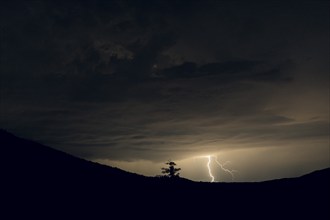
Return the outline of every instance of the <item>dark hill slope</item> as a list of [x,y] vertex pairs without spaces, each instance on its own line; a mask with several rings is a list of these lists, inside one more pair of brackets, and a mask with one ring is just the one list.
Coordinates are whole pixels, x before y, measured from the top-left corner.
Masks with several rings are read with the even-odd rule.
[[38,218],[47,219],[51,218],[72,219],[82,218],[97,219],[122,219],[133,218],[137,219],[180,218],[205,219],[209,218],[258,219],[328,219],[330,215],[330,169],[317,171],[298,178],[283,179],[256,183],[198,183],[181,178],[177,180],[170,180],[166,178],[152,178],[127,172],[119,169],[90,162],[53,149],[35,142],[20,138],[0,129],[2,200],[2,209],[8,212],[15,219],[22,215],[26,218]]
[[116,182],[127,182],[133,179],[136,181],[140,181],[145,178],[144,176],[131,173],[115,168],[95,163],[82,159],[73,156],[32,141],[17,137],[5,131],[0,130],[0,138],[2,157],[2,162],[7,167],[8,175],[12,175],[12,178],[22,178],[33,181],[55,181],[59,183],[63,181],[67,182],[86,179],[84,180],[88,181],[90,177],[98,179],[99,178],[103,179],[106,177],[107,181]]

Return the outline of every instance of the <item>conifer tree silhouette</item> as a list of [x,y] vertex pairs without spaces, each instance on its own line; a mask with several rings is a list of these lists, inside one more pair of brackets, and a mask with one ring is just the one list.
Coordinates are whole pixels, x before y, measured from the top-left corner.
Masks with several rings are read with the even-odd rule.
[[179,177],[180,173],[177,172],[181,170],[181,168],[176,168],[176,163],[170,160],[169,161],[164,164],[168,165],[168,167],[164,168],[160,168],[162,169],[162,173],[166,175],[163,176],[166,176],[170,178]]

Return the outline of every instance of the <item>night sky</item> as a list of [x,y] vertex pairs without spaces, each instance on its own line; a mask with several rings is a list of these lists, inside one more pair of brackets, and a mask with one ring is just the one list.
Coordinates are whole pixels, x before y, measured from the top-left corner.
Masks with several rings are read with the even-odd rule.
[[[26,2],[4,1],[0,2],[1,48],[1,98],[0,127],[22,137],[28,138],[80,157],[145,175],[154,176],[161,173],[160,169],[167,160],[172,159],[182,168],[180,176],[199,181],[210,181],[207,168],[208,154],[212,160],[210,166],[216,181],[258,181],[286,177],[293,177],[330,166],[329,141],[329,2],[325,1],[240,2],[236,1],[140,1],[119,0],[115,1],[40,1]],[[236,171],[234,179],[217,165],[215,158],[221,163],[226,163],[225,168]]]

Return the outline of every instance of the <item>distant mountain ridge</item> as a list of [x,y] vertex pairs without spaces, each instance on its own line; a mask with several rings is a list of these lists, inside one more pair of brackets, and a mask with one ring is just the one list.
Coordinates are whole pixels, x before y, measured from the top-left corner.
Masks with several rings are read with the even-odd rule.
[[180,178],[176,180],[170,180],[166,178],[148,177],[124,171],[120,169],[99,164],[78,158],[35,142],[18,137],[4,130],[0,130],[1,173],[4,192],[3,194],[7,205],[6,210],[14,209],[11,214],[22,214],[14,210],[24,210],[25,216],[43,218],[51,213],[59,218],[67,218],[69,214],[75,219],[79,217],[88,217],[94,219],[102,219],[110,213],[111,217],[115,215],[123,215],[118,219],[135,218],[155,218],[150,212],[162,213],[162,216],[172,217],[185,216],[189,213],[194,213],[196,218],[216,217],[219,213],[209,211],[222,209],[221,216],[236,219],[248,218],[259,219],[295,219],[299,218],[320,219],[328,219],[330,215],[330,168],[313,172],[297,178],[282,179],[255,183],[215,183],[195,182]]
[[[31,166],[40,166],[36,163],[48,164],[54,166],[56,166],[55,169],[61,169],[66,170],[70,169],[70,166],[77,166],[73,163],[79,163],[83,164],[82,167],[90,166],[94,166],[99,169],[104,171],[106,175],[114,175],[119,177],[132,178],[138,178],[140,179],[149,178],[142,175],[137,174],[128,172],[115,167],[100,164],[76,157],[66,153],[44,145],[38,143],[33,141],[18,137],[6,131],[7,130],[0,129],[0,143],[2,147],[1,151],[3,152],[3,155],[12,155],[21,163],[25,164],[24,168]],[[326,169],[312,172],[312,173],[301,176],[305,178],[309,177],[312,178],[318,176],[323,176],[319,178],[324,178],[325,174],[330,172],[330,168]],[[3,158],[3,161],[7,159],[10,164],[14,161],[11,157],[6,157],[8,158]],[[280,181],[281,179],[276,180],[270,180],[264,182],[275,181]],[[288,179],[294,179],[293,177]]]

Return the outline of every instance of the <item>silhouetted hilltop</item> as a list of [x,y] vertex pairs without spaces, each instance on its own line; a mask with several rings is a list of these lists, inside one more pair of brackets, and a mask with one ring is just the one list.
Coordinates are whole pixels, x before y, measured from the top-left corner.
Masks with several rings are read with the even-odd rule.
[[[8,169],[6,169],[6,175],[10,176],[10,179],[24,178],[26,181],[37,182],[43,182],[48,181],[54,185],[54,181],[58,184],[70,184],[79,181],[79,185],[90,184],[97,182],[104,185],[109,184],[113,185],[118,183],[120,186],[127,185],[131,185],[131,187],[146,183],[169,182],[169,178],[153,178],[128,172],[120,169],[85,160],[71,155],[27,139],[17,137],[14,135],[4,130],[0,130],[0,140],[2,155],[2,161]],[[175,182],[189,182],[185,178],[180,178]]]
[[17,137],[3,130],[0,130],[1,162],[2,170],[1,177],[4,205],[4,209],[17,219],[23,213],[25,218],[37,218],[48,219],[55,216],[61,219],[87,217],[93,219],[109,218],[110,219],[143,218],[158,219],[159,217],[184,218],[192,214],[196,218],[218,217],[236,219],[297,219],[301,218],[314,219],[328,219],[330,215],[329,211],[330,203],[330,168],[316,171],[301,177],[254,183],[211,183],[195,182],[180,178],[173,180],[167,178],[147,177],[131,173],[112,167],[102,165],[78,158],[35,142]]
[[20,176],[25,178],[29,177],[40,178],[45,180],[62,181],[57,178],[65,178],[67,183],[70,180],[89,178],[91,177],[96,178],[112,177],[111,181],[127,181],[131,179],[138,180],[144,179],[144,176],[131,173],[112,167],[103,165],[78,158],[68,154],[35,142],[21,138],[19,138],[3,130],[0,130],[0,138],[2,157],[2,162],[6,163],[10,172],[9,174],[14,172],[16,177]]

